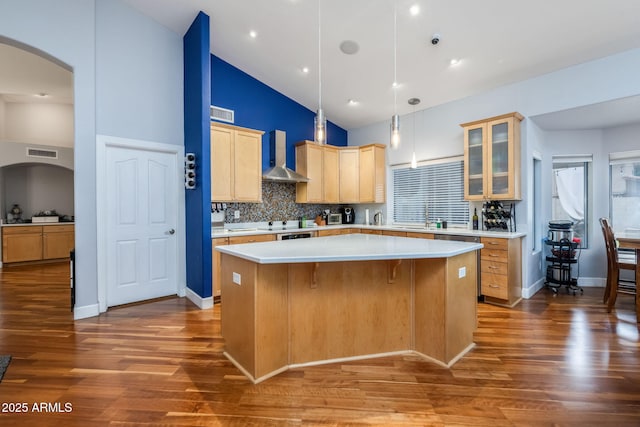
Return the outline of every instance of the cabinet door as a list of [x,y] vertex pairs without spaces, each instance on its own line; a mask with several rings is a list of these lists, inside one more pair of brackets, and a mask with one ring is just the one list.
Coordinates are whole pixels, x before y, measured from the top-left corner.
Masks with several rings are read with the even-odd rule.
[[466,200],[483,200],[484,196],[487,192],[487,185],[485,177],[486,147],[486,124],[478,124],[464,128],[464,192]]
[[315,143],[307,142],[296,146],[296,172],[297,172],[309,178],[309,182],[296,184],[296,203],[318,203],[323,201],[323,147]]
[[234,186],[235,200],[245,202],[261,202],[262,196],[262,180],[261,153],[262,141],[261,134],[238,130],[235,134],[234,147]]
[[340,203],[359,203],[359,149],[341,149],[339,152],[339,174],[340,188],[339,195]]
[[329,146],[324,146],[323,153],[322,168],[323,166],[323,202],[328,203],[339,203],[339,183],[340,179],[339,172],[339,152],[337,148]]
[[42,227],[38,226],[29,226],[27,227],[4,227],[2,239],[2,260],[6,263],[42,260]]
[[42,245],[42,259],[52,259],[69,258],[70,252],[74,247],[74,233],[73,226],[67,225],[63,225],[59,226],[43,226]]
[[233,148],[234,130],[228,128],[211,126],[211,131],[211,193],[212,201],[233,201],[232,181],[233,171]]
[[221,253],[214,249],[217,246],[228,245],[228,238],[224,237],[225,238],[216,238],[212,239],[212,283],[213,297],[219,297],[221,294]]
[[375,171],[375,152],[373,146],[360,148],[359,157],[359,201],[363,203],[373,203],[375,200],[375,179],[374,175]]
[[518,144],[515,140],[520,133],[515,131],[515,127],[519,127],[519,121],[514,120],[514,118],[507,118],[493,121],[487,123],[487,174],[486,178],[488,187],[487,194],[489,198],[516,199],[520,199],[519,182],[517,178],[519,175],[519,166],[520,161],[519,156]]

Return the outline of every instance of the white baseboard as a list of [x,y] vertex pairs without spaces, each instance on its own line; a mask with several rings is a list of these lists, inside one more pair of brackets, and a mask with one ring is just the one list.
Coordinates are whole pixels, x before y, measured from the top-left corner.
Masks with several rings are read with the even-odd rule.
[[213,297],[202,298],[197,294],[189,288],[186,288],[186,297],[193,303],[201,309],[211,309],[214,305],[214,301]]
[[535,282],[530,286],[522,289],[522,298],[527,299],[531,298],[534,295],[545,286],[544,283],[544,278],[540,278],[539,280]]
[[74,317],[74,320],[77,320],[92,317],[98,316],[100,313],[98,304],[94,304],[86,306],[74,307],[73,313]]

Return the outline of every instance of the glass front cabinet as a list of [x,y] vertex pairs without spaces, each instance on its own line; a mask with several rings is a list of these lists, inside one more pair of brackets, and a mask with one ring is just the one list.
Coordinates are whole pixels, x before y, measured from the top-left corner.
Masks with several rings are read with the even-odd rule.
[[464,188],[466,200],[478,201],[494,199],[511,200],[521,200],[520,183],[520,122],[524,117],[515,112],[469,123],[461,124],[464,130]]

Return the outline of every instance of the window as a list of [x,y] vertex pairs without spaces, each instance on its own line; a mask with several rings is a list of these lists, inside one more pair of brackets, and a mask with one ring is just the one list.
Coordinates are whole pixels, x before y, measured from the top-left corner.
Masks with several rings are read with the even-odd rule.
[[574,237],[581,239],[581,248],[588,248],[588,237],[590,187],[589,183],[590,179],[592,156],[554,156],[552,160],[553,164],[552,185],[552,220],[569,220],[573,222]]
[[640,151],[630,151],[632,152],[612,153],[609,156],[610,188],[610,217],[612,226],[615,232],[640,232]]
[[449,161],[422,165],[415,169],[404,167],[393,170],[393,191],[394,195],[393,212],[393,222],[398,223],[417,223],[434,222],[438,219],[445,220],[450,224],[467,225],[469,220],[469,204],[464,199],[463,168],[463,160]]

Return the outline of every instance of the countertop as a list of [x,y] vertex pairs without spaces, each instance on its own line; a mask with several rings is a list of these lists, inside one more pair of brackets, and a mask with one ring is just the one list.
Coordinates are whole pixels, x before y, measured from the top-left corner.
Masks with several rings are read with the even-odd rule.
[[301,239],[218,246],[215,250],[261,264],[299,263],[380,260],[417,259],[432,258],[446,258],[483,248],[483,244],[460,242],[365,234],[354,234],[322,237],[311,239]]
[[57,222],[47,222],[31,223],[33,222],[27,223],[12,223],[14,224],[2,223],[0,225],[1,227],[5,227],[26,226],[41,226],[62,225],[72,225],[76,224],[72,221],[68,222],[61,221]]
[[524,237],[527,234],[523,232],[510,232],[471,230],[464,228],[456,228],[438,229],[434,227],[429,228],[412,225],[388,225],[378,226],[358,224],[349,224],[322,226],[316,226],[300,228],[296,226],[282,228],[275,227],[270,230],[265,226],[259,225],[253,226],[246,226],[242,225],[237,227],[230,225],[226,228],[222,229],[212,229],[211,238],[234,236],[242,236],[264,234],[278,234],[296,232],[305,232],[338,229],[360,229],[413,232],[449,235],[456,235],[486,237],[502,238],[509,239]]

